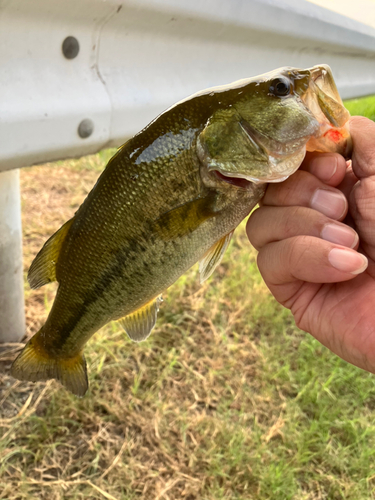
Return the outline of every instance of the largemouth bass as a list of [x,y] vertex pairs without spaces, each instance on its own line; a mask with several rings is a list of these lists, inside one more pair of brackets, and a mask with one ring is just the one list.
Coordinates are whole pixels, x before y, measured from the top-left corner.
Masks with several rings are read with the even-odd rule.
[[287,67],[256,77],[200,92],[176,104],[160,115],[144,129],[123,145],[109,162],[96,184],[72,219],[65,223],[45,244],[31,265],[28,276],[31,288],[38,288],[49,282],[58,281],[59,285],[53,306],[45,324],[31,339],[14,362],[11,373],[17,379],[35,381],[55,378],[76,395],[83,396],[88,388],[86,363],[82,351],[89,338],[109,321],[118,320],[130,338],[137,342],[147,338],[155,324],[162,293],[198,260],[201,280],[207,279],[221,260],[235,229],[262,197],[269,182],[281,182],[297,170],[304,158],[306,150],[336,151],[345,155],[350,151],[349,114],[342,104],[329,67],[323,65],[304,70]]

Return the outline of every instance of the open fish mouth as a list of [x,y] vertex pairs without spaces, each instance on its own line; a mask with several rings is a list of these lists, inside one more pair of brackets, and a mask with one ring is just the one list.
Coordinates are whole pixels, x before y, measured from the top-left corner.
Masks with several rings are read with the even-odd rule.
[[212,172],[215,176],[216,178],[220,180],[228,183],[242,189],[249,189],[254,182],[254,181],[246,179],[246,178],[240,176],[236,177],[234,177],[232,173],[231,175],[220,172],[220,170],[213,170]]
[[336,152],[342,155],[346,158],[350,157],[352,150],[352,143],[349,130],[349,124],[350,114],[344,106],[336,86],[330,67],[327,65],[319,65],[310,69],[311,77],[309,87],[305,94],[301,98],[304,103],[319,123],[319,135],[310,138],[306,146],[307,151],[328,152]]

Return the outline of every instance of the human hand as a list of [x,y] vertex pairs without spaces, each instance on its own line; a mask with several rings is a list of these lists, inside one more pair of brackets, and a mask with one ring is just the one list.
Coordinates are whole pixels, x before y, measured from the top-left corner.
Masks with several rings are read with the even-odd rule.
[[291,310],[298,327],[308,332],[335,353],[351,363],[368,371],[375,372],[375,123],[363,117],[353,117],[350,123],[353,146],[352,166],[347,166],[343,157],[337,154],[309,154],[299,170],[282,184],[270,184],[263,199],[262,206],[251,215],[247,225],[247,232],[251,243],[258,251],[258,267],[267,285],[277,301]]

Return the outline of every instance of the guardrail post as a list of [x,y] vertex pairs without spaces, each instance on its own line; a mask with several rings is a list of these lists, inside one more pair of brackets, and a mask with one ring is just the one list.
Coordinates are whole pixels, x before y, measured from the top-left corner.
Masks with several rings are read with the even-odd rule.
[[22,251],[22,236],[19,169],[0,173],[0,343],[9,342],[17,342],[22,338],[25,332],[23,274]]

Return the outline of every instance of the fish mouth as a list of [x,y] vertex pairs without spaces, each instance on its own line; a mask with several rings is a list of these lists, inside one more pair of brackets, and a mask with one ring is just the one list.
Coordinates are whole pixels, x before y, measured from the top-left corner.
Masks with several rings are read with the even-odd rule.
[[304,104],[319,123],[319,133],[311,138],[307,143],[306,147],[307,151],[328,152],[336,152],[342,155],[346,158],[350,158],[352,147],[352,143],[349,128],[350,113],[345,108],[337,89],[330,67],[327,65],[315,66],[309,70],[311,75],[309,86],[306,92],[301,98]]
[[233,175],[229,175],[218,170],[212,170],[212,174],[219,180],[235,186],[241,189],[249,189],[254,182],[246,179],[246,178],[240,176],[238,177],[234,177]]

